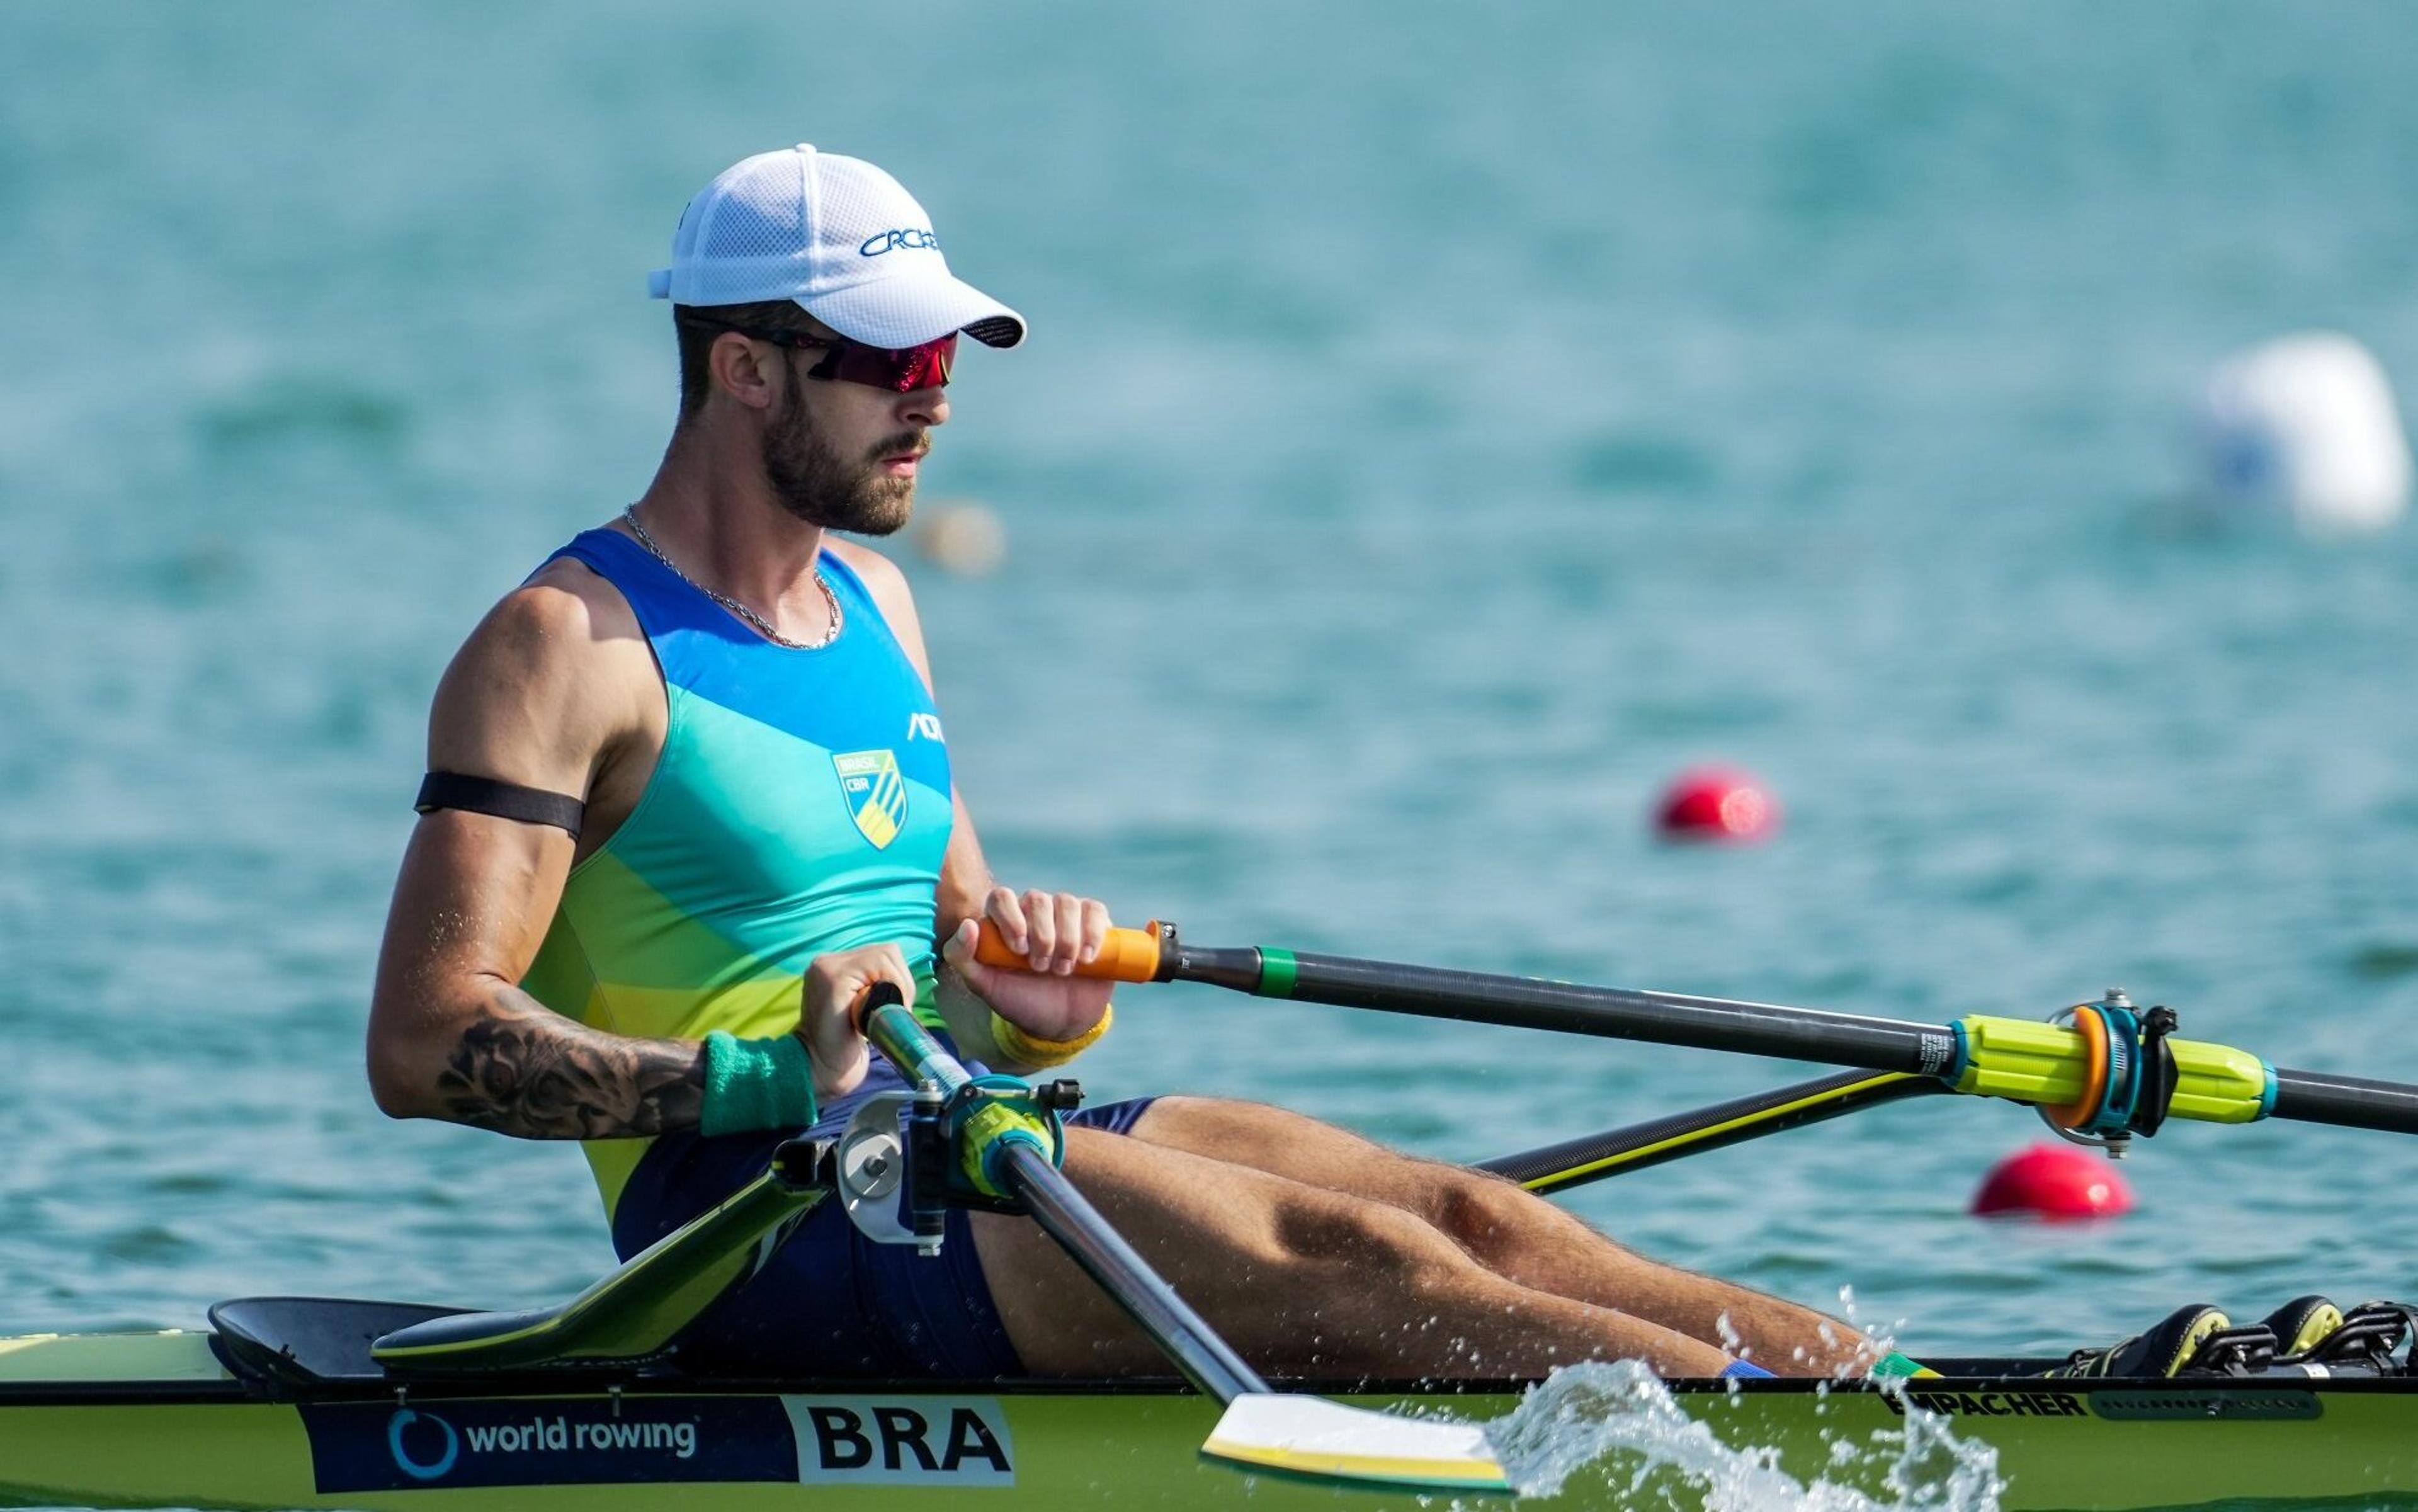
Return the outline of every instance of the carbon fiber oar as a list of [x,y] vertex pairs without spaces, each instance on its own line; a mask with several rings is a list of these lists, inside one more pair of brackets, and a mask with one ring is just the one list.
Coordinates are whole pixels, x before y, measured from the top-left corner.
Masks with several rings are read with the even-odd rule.
[[[1135,982],[1194,981],[1263,997],[1799,1060],[1936,1078],[1952,1091],[2040,1106],[2060,1126],[2110,1141],[2152,1133],[2169,1116],[2221,1123],[2273,1118],[2418,1134],[2418,1085],[2277,1068],[2242,1049],[2172,1037],[2172,1016],[2160,1009],[2142,1015],[2118,995],[2071,1010],[2072,1025],[1982,1016],[1932,1024],[1637,989],[1599,986],[1254,947],[1201,948],[1183,942],[1172,924],[1155,922],[1141,929],[1112,929],[1108,945],[1081,974]],[[1012,968],[1024,963],[986,923],[977,956],[988,964]]]
[[1663,1163],[1915,1096],[1945,1093],[1951,1090],[1934,1078],[1902,1073],[1849,1071],[1477,1163],[1473,1168],[1501,1175],[1539,1195],[1559,1192]]
[[[1508,1482],[1477,1426],[1389,1416],[1317,1397],[1275,1392],[1128,1245],[1058,1168],[1047,1129],[1012,1095],[984,1099],[984,1089],[904,1005],[895,985],[873,987],[862,1010],[865,1035],[913,1085],[936,1085],[953,1110],[953,1157],[974,1185],[1021,1203],[1046,1233],[1122,1308],[1186,1379],[1226,1409],[1201,1454],[1242,1466],[1324,1480],[1462,1492],[1507,1491]],[[1011,1078],[989,1078],[992,1086],[1014,1085]]]

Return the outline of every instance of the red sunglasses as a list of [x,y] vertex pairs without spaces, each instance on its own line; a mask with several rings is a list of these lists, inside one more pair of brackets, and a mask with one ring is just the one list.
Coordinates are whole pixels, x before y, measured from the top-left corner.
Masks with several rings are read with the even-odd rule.
[[812,348],[825,351],[823,359],[805,371],[808,378],[850,382],[899,393],[944,386],[949,382],[959,338],[955,332],[915,346],[896,350],[869,345],[836,336],[826,338],[790,331],[756,328],[696,319],[696,324],[730,331],[786,349]]

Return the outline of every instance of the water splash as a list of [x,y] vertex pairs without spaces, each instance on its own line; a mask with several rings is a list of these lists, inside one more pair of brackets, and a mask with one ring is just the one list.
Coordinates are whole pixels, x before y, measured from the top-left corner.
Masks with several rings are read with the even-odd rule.
[[1897,1427],[1858,1438],[1843,1428],[1828,1434],[1827,1464],[1810,1484],[1783,1470],[1777,1445],[1731,1446],[1679,1403],[1655,1375],[1639,1362],[1587,1363],[1558,1370],[1529,1391],[1514,1413],[1487,1426],[1488,1438],[1522,1498],[1555,1497],[1583,1470],[1595,1470],[1617,1484],[1626,1476],[1621,1504],[1737,1512],[1788,1505],[1818,1512],[1995,1512],[2003,1488],[1994,1448],[1955,1439],[1943,1418],[1910,1412]]
[[[1908,1321],[1901,1316],[1886,1322],[1868,1321],[1861,1316],[1854,1286],[1843,1283],[1837,1289],[1837,1317],[1862,1334],[1877,1356],[1884,1356],[1899,1348],[1899,1334]],[[1826,1321],[1819,1329],[1826,1342],[1833,1341],[1832,1330]]]

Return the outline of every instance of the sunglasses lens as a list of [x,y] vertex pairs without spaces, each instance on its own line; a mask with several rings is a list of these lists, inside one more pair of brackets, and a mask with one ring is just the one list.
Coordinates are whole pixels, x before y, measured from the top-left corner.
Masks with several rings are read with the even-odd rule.
[[957,335],[953,333],[933,342],[909,348],[893,350],[850,344],[843,349],[834,377],[897,392],[909,392],[947,384],[957,347]]

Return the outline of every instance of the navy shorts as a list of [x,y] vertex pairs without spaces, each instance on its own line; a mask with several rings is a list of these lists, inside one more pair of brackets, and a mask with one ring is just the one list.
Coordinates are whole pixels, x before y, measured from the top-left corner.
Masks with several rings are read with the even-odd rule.
[[[681,1339],[678,1358],[693,1369],[749,1376],[888,1380],[978,1380],[1019,1375],[1023,1371],[992,1301],[964,1210],[951,1210],[941,1255],[926,1260],[908,1245],[877,1245],[859,1234],[835,1198],[816,1206],[761,1272],[711,1307]],[[774,1129],[708,1138],[690,1132],[659,1137],[633,1172],[615,1210],[612,1240],[626,1260],[761,1174],[773,1149],[798,1131]],[[892,1067],[877,1059],[863,1088],[827,1107],[810,1134],[836,1137],[858,1104],[876,1092],[904,1087]],[[1068,1125],[1126,1134],[1154,1099],[1140,1098],[1079,1109],[1066,1118]]]

